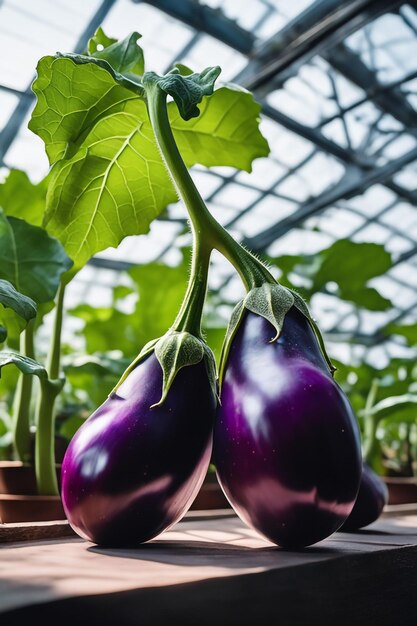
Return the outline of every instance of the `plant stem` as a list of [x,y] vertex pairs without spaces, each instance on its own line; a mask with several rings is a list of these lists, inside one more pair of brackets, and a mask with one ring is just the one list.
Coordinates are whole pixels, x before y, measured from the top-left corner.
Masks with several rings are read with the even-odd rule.
[[55,455],[54,408],[55,400],[61,389],[61,385],[59,380],[61,339],[65,286],[62,281],[58,289],[53,328],[47,363],[48,380],[40,380],[41,389],[36,414],[35,468],[38,491],[40,495],[58,495],[59,491],[57,482],[55,464]]
[[229,260],[239,273],[248,291],[267,282],[275,284],[276,281],[264,265],[253,255],[236,242],[231,236],[214,218],[210,213],[197,189],[187,168],[179,152],[169,123],[166,100],[167,96],[153,81],[146,81],[146,74],[144,81],[149,115],[154,134],[164,160],[180,198],[184,203],[191,219],[196,245],[205,246],[208,250],[217,249]]
[[[30,462],[33,460],[31,439],[30,432],[30,411],[33,383],[33,376],[30,375],[20,374],[17,384],[13,408],[12,425],[13,443],[16,455],[19,460],[23,462]],[[35,320],[30,320],[20,337],[20,351],[23,355],[34,359],[34,330]]]
[[208,273],[211,251],[207,246],[202,245],[201,240],[196,238],[193,230],[193,251],[191,272],[185,296],[182,303],[180,310],[172,327],[173,331],[186,331],[198,337],[202,336],[201,321],[207,288]]
[[379,448],[376,435],[378,424],[378,416],[371,413],[371,410],[375,403],[378,389],[378,380],[373,380],[366,402],[364,412],[364,433],[363,456],[364,460],[371,463]]

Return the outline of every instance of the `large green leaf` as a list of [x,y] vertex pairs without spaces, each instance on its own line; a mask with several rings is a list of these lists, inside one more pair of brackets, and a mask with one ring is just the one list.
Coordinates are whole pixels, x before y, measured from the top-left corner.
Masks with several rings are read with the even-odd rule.
[[7,218],[0,211],[0,278],[9,281],[20,292],[31,298],[37,303],[47,302],[55,296],[62,274],[70,268],[72,263],[66,254],[61,244],[55,239],[49,236],[43,229],[29,224],[23,220],[11,217]]
[[28,127],[43,139],[48,157],[51,165],[65,156],[67,158],[73,155],[85,136],[102,116],[109,116],[118,111],[122,111],[128,102],[137,99],[137,95],[119,85],[113,78],[109,72],[91,63],[77,64],[71,59],[47,56],[40,59],[37,68],[37,78],[33,84],[33,89],[37,97],[37,102]]
[[0,186],[0,205],[6,215],[21,218],[33,225],[41,225],[45,209],[47,185],[47,177],[37,184],[33,184],[28,177],[26,173],[20,170],[11,170],[5,180]]
[[205,98],[199,106],[200,116],[188,121],[183,120],[173,102],[169,106],[169,117],[178,146],[182,156],[189,167],[198,163],[207,167],[218,166],[228,166],[251,172],[253,159],[269,155],[269,147],[266,140],[259,131],[259,126],[261,106],[255,101],[251,93],[231,86],[224,86],[216,90],[210,98]]
[[319,288],[332,280],[337,283],[342,291],[348,290],[353,292],[357,289],[361,289],[371,279],[381,275],[390,269],[392,262],[391,256],[382,245],[374,243],[357,243],[345,239],[336,242],[321,254],[322,261],[314,279],[315,286]]
[[383,311],[392,308],[392,302],[388,299],[384,297],[373,287],[361,287],[355,288],[347,287],[345,288],[340,288],[340,297],[357,305],[358,307],[367,309],[371,311]]
[[2,351],[0,354],[0,376],[1,374],[1,369],[6,366],[12,364],[16,366],[22,373],[30,375],[35,375],[43,379],[47,379],[47,373],[44,367],[33,359],[14,353]]
[[10,308],[23,319],[27,321],[35,317],[37,312],[36,303],[30,298],[18,292],[10,282],[6,280],[0,279],[0,303],[6,308]]
[[[125,236],[148,232],[150,222],[171,202],[177,197],[156,145],[147,115],[146,107],[140,96],[120,85],[108,70],[89,62],[87,56],[75,63],[74,59],[46,57],[38,64],[38,77],[33,87],[38,99],[29,127],[44,140],[51,164],[56,163],[49,186],[45,224],[50,232],[60,239],[77,267],[82,266],[92,255],[109,246],[116,246]],[[201,115],[187,123],[180,116],[174,103],[169,104],[169,114],[178,146],[188,166],[198,163],[208,166],[229,165],[250,171],[253,159],[268,154],[268,144],[259,131],[259,106],[246,91],[223,87],[201,103]]]
[[[47,200],[47,211],[45,217],[45,224],[49,231],[60,240],[77,266],[81,266],[97,252],[111,246],[117,246],[124,236],[148,232],[149,225],[165,206],[176,199],[176,194],[156,147],[150,125],[138,121],[138,115],[146,116],[145,104],[138,100],[128,105],[124,112],[118,112],[100,120],[86,138],[80,149],[72,159],[62,161],[56,165],[52,174]],[[137,111],[134,115],[130,112],[132,107]]]
[[417,345],[417,323],[412,324],[403,324],[405,325],[397,324],[389,324],[383,331],[385,335],[389,336],[394,334],[399,335],[405,338],[408,344],[411,346]]
[[270,260],[280,268],[283,274],[282,283],[292,285],[293,273],[303,278],[302,286],[296,285],[297,291],[304,297],[309,299],[317,292],[327,290],[330,284],[336,284],[336,288],[331,293],[340,298],[353,303],[359,307],[374,311],[386,310],[392,306],[391,301],[383,296],[373,287],[368,286],[369,281],[387,272],[392,265],[391,255],[386,251],[383,245],[372,243],[359,243],[348,240],[339,240],[326,249],[314,255],[288,255]]

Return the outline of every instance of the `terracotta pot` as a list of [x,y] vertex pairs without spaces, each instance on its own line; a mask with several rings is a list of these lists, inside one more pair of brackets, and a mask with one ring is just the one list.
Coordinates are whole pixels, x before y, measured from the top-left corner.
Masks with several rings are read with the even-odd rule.
[[[1,461],[0,466],[0,523],[62,520],[66,519],[59,496],[37,496],[36,481],[34,467],[17,461]],[[57,472],[58,484],[60,481],[60,465],[57,465]]]
[[62,520],[66,519],[61,500],[59,496],[14,495],[6,494],[7,495],[0,494],[0,523],[30,522]]
[[404,504],[417,502],[417,477],[384,477],[384,480],[388,487],[389,497],[388,504]]
[[208,473],[204,482],[196,498],[190,508],[192,510],[209,510],[230,508],[230,505],[223,492],[214,473]]

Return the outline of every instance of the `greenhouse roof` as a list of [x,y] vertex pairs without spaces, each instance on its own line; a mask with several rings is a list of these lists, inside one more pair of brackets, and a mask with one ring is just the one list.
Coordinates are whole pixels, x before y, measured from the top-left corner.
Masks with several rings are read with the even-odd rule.
[[[49,171],[42,141],[26,128],[35,101],[31,87],[38,58],[56,51],[83,51],[90,36],[100,24],[109,35],[121,38],[134,29],[144,34],[141,42],[152,69],[161,73],[179,61],[197,70],[218,63],[222,68],[221,80],[239,83],[252,91],[263,108],[261,127],[271,147],[270,157],[256,160],[251,174],[224,167],[193,169],[193,177],[217,219],[250,249],[273,258],[291,254],[313,255],[340,239],[383,244],[394,260],[390,270],[369,283],[394,304],[385,310],[367,310],[333,297],[331,283],[313,297],[312,308],[336,356],[359,357],[365,352],[382,365],[387,356],[410,354],[400,338],[382,333],[388,322],[405,324],[417,321],[417,2],[355,0],[350,2],[293,0],[205,0],[154,0],[148,3],[129,0],[91,0],[82,3],[71,0],[0,0],[0,166],[25,170],[33,180],[39,180]],[[126,238],[117,250],[110,249],[98,255],[71,285],[73,300],[108,298],[109,287],[118,281],[118,272],[133,264],[159,259],[175,262],[175,247],[189,241],[184,233],[185,211],[175,204],[152,227],[147,236]],[[227,300],[235,301],[241,290],[228,265],[216,256],[211,286],[215,290],[227,285]],[[294,267],[294,282],[306,280]]]

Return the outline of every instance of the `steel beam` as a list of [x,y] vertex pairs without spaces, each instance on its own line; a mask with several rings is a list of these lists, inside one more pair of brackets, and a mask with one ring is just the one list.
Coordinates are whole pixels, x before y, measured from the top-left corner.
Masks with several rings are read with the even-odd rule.
[[[254,35],[226,17],[220,9],[216,9],[200,3],[194,0],[146,0],[146,3],[151,5],[197,30],[205,33],[219,40],[245,55],[249,55],[253,48],[255,41]],[[137,3],[142,0],[132,0]]]
[[289,77],[297,73],[300,67],[318,54],[322,54],[342,41],[348,36],[385,12],[396,9],[402,4],[401,0],[317,0],[256,50],[250,63],[238,76],[235,80],[251,90],[257,89],[260,94],[260,88],[267,92],[271,90],[271,80],[275,87],[282,85]]
[[345,175],[340,181],[317,197],[302,205],[294,213],[255,236],[243,239],[243,244],[252,250],[259,251],[265,250],[270,244],[310,217],[321,212],[330,205],[342,200],[364,192],[369,187],[378,183],[383,183],[406,165],[417,159],[417,147],[405,154],[381,167],[373,169],[367,172],[361,172],[359,168],[350,165]]
[[367,93],[369,92],[374,93],[372,100],[381,110],[388,113],[403,124],[410,133],[417,134],[417,113],[402,93],[400,86],[395,86],[388,91],[384,90],[375,73],[364,64],[359,55],[344,44],[340,44],[324,55],[329,64],[349,80]]

